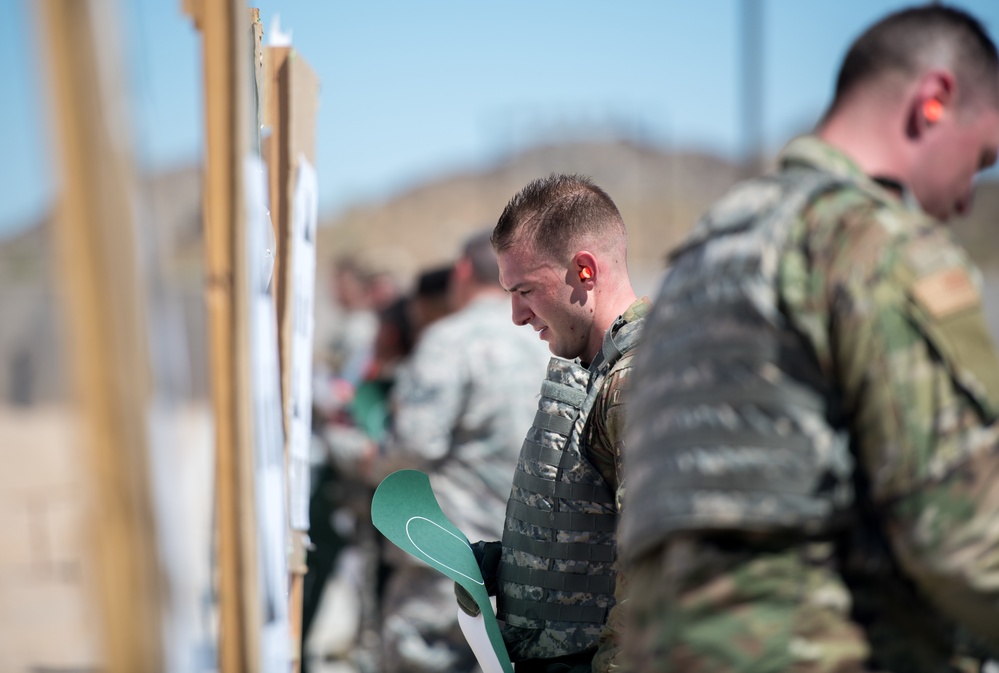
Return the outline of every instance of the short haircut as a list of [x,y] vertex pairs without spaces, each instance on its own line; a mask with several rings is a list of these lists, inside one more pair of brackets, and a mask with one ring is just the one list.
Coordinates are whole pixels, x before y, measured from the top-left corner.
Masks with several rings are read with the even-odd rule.
[[420,273],[417,279],[414,294],[417,297],[437,297],[446,295],[452,271],[451,265],[427,270]]
[[349,254],[344,254],[337,257],[334,262],[333,267],[336,274],[348,275],[363,283],[367,283],[371,276],[371,272],[355,255]]
[[470,261],[472,270],[472,276],[478,283],[488,285],[499,285],[499,269],[495,251],[492,246],[489,230],[479,232],[467,239],[463,247],[462,256]]
[[926,67],[941,66],[950,68],[957,78],[961,105],[977,97],[999,108],[999,58],[995,45],[979,21],[969,14],[956,8],[936,4],[906,9],[889,15],[866,30],[852,45],[844,60],[837,78],[833,110],[858,87],[889,73],[916,76]]
[[412,352],[415,340],[413,327],[408,308],[408,299],[404,297],[395,300],[379,312],[379,319],[381,323],[395,329],[398,339],[398,345],[401,355],[405,356]]
[[572,252],[571,247],[587,239],[595,238],[608,239],[618,238],[626,241],[626,231],[620,212],[608,194],[584,175],[552,174],[548,177],[534,180],[518,192],[507,204],[493,231],[492,244],[499,253],[520,242],[530,245],[534,251],[554,260],[561,261]]

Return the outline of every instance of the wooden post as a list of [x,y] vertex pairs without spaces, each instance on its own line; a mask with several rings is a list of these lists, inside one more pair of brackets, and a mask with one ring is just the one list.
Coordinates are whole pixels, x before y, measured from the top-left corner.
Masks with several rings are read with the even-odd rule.
[[161,571],[157,553],[155,513],[148,469],[147,409],[151,396],[151,378],[141,276],[138,271],[132,215],[133,175],[127,144],[126,106],[111,3],[99,0],[43,0],[38,7],[51,91],[52,115],[62,181],[61,202],[55,228],[63,304],[69,330],[76,394],[84,412],[86,461],[92,477],[93,515],[91,522],[99,600],[106,664],[101,670],[117,673],[163,670]]
[[255,105],[253,131],[251,135],[253,146],[257,153],[261,155],[260,138],[260,126],[263,122],[264,116],[263,110],[264,102],[264,51],[262,42],[264,32],[260,17],[260,10],[256,8],[250,8],[250,30],[253,70],[253,80],[254,84],[252,94]]
[[254,458],[248,313],[246,215],[243,161],[255,147],[255,105],[251,64],[251,27],[247,25],[247,10],[242,0],[217,0],[187,3],[203,33],[204,65],[206,169],[204,198],[206,287],[212,390],[216,435],[217,466],[216,485],[220,619],[220,666],[222,673],[255,673],[260,670],[261,587],[259,581],[254,472]]
[[[268,47],[265,52],[264,124],[271,129],[266,142],[271,212],[277,244],[275,283],[280,358],[282,413],[285,435],[285,455],[288,475],[294,460],[289,447],[293,437],[290,425],[292,397],[291,392],[291,372],[293,365],[293,333],[295,329],[293,305],[294,285],[293,206],[299,156],[303,156],[315,166],[315,133],[319,84],[318,79],[305,60],[290,47]],[[298,671],[301,663],[302,611],[307,531],[290,516],[290,577],[289,611],[293,666],[292,671]],[[295,482],[289,478],[289,513],[295,508],[294,498],[303,496],[294,492]]]
[[282,399],[288,399],[288,370],[285,366],[289,352],[285,333],[292,317],[286,306],[290,298],[288,286],[293,195],[298,157],[302,155],[315,166],[316,125],[319,83],[318,78],[305,60],[290,47],[268,47],[266,51],[265,70],[264,125],[270,128],[268,159],[272,221],[278,243],[275,275],[282,371]]

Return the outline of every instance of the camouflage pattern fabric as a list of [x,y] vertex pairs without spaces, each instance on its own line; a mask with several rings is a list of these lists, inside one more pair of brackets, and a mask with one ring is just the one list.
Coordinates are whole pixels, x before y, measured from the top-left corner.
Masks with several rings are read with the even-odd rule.
[[668,278],[664,281],[650,325],[659,336],[636,356],[637,378],[654,376],[654,387],[633,399],[629,413],[637,421],[629,438],[630,458],[644,468],[629,478],[629,502],[638,511],[653,511],[657,516],[624,518],[619,533],[620,545],[637,556],[646,544],[660,539],[674,531],[732,528],[757,531],[803,530],[811,534],[827,532],[837,513],[852,504],[851,467],[847,436],[827,386],[815,386],[824,379],[810,349],[788,329],[777,308],[778,256],[768,252],[782,247],[797,214],[817,196],[837,187],[841,182],[820,171],[804,168],[754,179],[730,191],[698,223],[685,243],[672,253]]
[[[625,391],[631,370],[633,351],[629,346],[612,365],[598,372],[602,379],[589,414],[576,419],[565,456],[574,456],[574,463],[561,460],[556,479],[582,483],[588,481],[611,493],[607,503],[559,500],[558,510],[601,515],[617,513],[624,486],[620,470],[623,444]],[[504,634],[513,661],[555,659],[601,645],[593,664],[595,672],[608,670],[617,653],[617,639],[613,629],[618,619],[611,594],[560,591],[501,581],[499,602],[501,609],[507,599],[536,601],[577,606],[604,612],[610,607],[610,616],[595,621],[543,620],[508,614]],[[528,567],[543,565],[558,573],[613,577],[616,573],[615,555],[611,530],[610,558],[585,561],[563,558],[541,559],[524,551],[504,547],[504,560]],[[509,520],[507,524],[522,527],[535,539],[547,539],[547,534],[554,534],[553,542],[570,544],[604,543],[607,534],[585,530],[545,530]],[[650,308],[650,301],[643,297],[632,304],[612,329],[630,332],[640,329]],[[552,507],[516,486],[511,493],[511,502],[520,501],[539,507]],[[563,377],[587,377],[587,371],[578,366],[564,368]],[[562,412],[554,402],[543,399],[540,411],[553,414]],[[538,433],[542,447],[560,436],[545,430]],[[522,453],[520,469],[545,471],[546,465],[527,467]],[[601,367],[599,361],[590,366],[590,376]],[[585,379],[574,383],[587,388]],[[558,377],[558,367],[548,377]]]
[[[377,480],[398,469],[411,468],[427,472],[442,510],[470,540],[497,539],[501,534],[506,503],[523,433],[530,425],[535,412],[538,380],[542,379],[549,356],[546,345],[533,334],[512,324],[509,298],[505,296],[480,297],[460,311],[430,325],[421,337],[412,358],[399,369],[392,395],[393,423],[373,471]],[[459,630],[452,581],[393,547],[387,551],[388,562],[396,566],[383,609],[385,671],[475,671],[475,659]]]
[[[587,459],[594,465],[615,492],[619,508],[624,494],[622,451],[624,443],[626,405],[625,400],[633,365],[634,349],[624,352],[608,374],[589,416],[584,447]],[[632,323],[645,316],[651,308],[651,302],[646,298],[641,298],[621,316],[625,322]]]
[[[609,373],[591,412],[585,445],[588,458],[614,490],[619,513],[623,511],[623,501],[626,490],[624,465],[627,400],[634,364],[635,348],[624,353]],[[617,673],[623,669],[620,642],[624,616],[621,608],[616,602],[610,610],[605,627],[600,634],[597,642],[598,648],[592,663],[592,672],[597,673]],[[621,316],[625,321],[632,322],[645,317],[651,309],[651,301],[643,296]],[[618,600],[627,593],[628,577],[618,563],[615,593]]]
[[[524,443],[509,499],[498,578],[497,616],[505,622],[504,635],[511,658],[517,662],[532,659],[546,659],[587,650],[597,642],[613,600],[615,547],[614,536],[617,520],[615,495],[601,475],[582,454],[579,439],[587,421],[587,393],[594,373],[579,364],[555,357],[551,361],[539,405],[539,414]],[[581,492],[555,495],[560,486]],[[556,523],[558,517],[574,519],[572,526]]]
[[378,318],[375,312],[370,310],[351,310],[342,312],[335,324],[337,329],[328,345],[328,358],[334,375],[344,379],[355,386],[361,382],[365,369],[370,361],[372,353],[372,347],[378,328]]
[[[827,384],[833,385],[855,462],[855,500],[848,523],[820,541],[786,530],[780,535],[741,532],[735,520],[727,531],[675,530],[658,540],[645,540],[646,553],[626,558],[630,586],[624,635],[629,671],[826,672],[873,671],[919,673],[966,670],[975,657],[999,653],[999,427],[999,362],[982,318],[978,272],[945,228],[868,178],[845,156],[811,136],[793,141],[782,154],[782,169],[811,165],[852,183],[819,198],[797,216],[784,247],[765,253],[779,256],[778,304],[793,333],[806,341]],[[655,517],[656,512],[624,509],[624,516]],[[645,378],[637,378],[634,396],[648,394]],[[663,338],[650,324],[647,343]],[[642,471],[643,465],[628,463],[628,471]]]

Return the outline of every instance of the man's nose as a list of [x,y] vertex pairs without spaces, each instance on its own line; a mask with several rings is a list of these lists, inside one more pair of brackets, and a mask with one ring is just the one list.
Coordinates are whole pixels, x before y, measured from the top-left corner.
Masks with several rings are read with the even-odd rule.
[[525,325],[530,321],[532,314],[525,304],[525,302],[520,298],[519,294],[515,293],[512,298],[511,307],[512,305],[512,320],[515,325],[521,326]]

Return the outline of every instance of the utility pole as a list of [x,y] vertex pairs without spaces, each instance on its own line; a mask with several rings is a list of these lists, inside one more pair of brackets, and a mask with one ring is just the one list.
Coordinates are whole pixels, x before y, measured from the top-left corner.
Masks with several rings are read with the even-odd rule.
[[740,9],[741,48],[740,52],[741,80],[741,113],[744,173],[747,177],[760,174],[764,169],[765,147],[764,140],[763,115],[764,61],[763,55],[764,43],[764,0],[741,0]]

